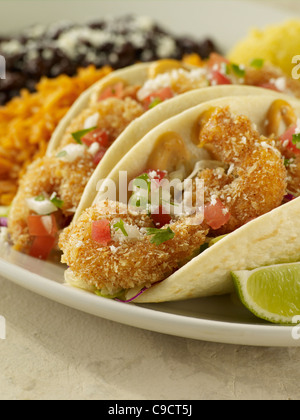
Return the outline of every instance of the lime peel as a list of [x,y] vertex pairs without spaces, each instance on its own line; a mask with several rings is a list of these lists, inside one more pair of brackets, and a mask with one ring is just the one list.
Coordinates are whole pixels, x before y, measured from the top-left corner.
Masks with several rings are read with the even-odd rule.
[[296,263],[288,263],[263,267],[252,270],[235,271],[231,273],[235,287],[242,303],[256,316],[272,323],[287,325],[296,324],[293,321],[294,317],[300,316],[300,262]]

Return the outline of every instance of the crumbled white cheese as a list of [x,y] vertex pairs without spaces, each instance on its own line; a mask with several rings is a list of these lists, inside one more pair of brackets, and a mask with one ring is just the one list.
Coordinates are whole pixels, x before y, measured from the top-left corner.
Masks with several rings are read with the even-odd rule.
[[115,225],[121,221],[121,219],[117,218],[119,219],[114,219],[111,223],[112,239],[117,242],[125,242],[129,241],[140,240],[143,236],[141,232],[137,226],[131,225],[124,222],[124,228],[128,236],[124,235],[124,234],[121,229],[114,228],[114,224]]
[[286,82],[286,78],[285,77],[281,77],[276,79],[271,79],[270,82],[274,84],[276,88],[280,91],[285,91],[287,86]]
[[99,113],[95,113],[87,118],[86,119],[84,123],[84,129],[90,129],[97,126],[97,125],[99,121],[99,117],[100,117]]
[[117,252],[118,248],[112,245],[110,247],[111,252],[114,254]]
[[297,125],[295,130],[295,134],[300,134],[300,118],[298,118],[297,121]]
[[4,55],[11,55],[21,53],[23,52],[24,48],[20,42],[16,40],[12,40],[5,42],[1,43],[1,50]]
[[[76,144],[69,144],[60,151],[59,155],[61,155],[62,156],[57,156],[58,159],[63,161],[66,162],[74,162],[74,161],[82,156],[86,148],[82,145]],[[67,152],[65,154],[61,153],[63,152]]]
[[119,58],[117,54],[113,52],[109,54],[109,58],[108,56],[110,62],[113,63],[117,63]]
[[98,142],[94,142],[89,148],[87,152],[93,156],[97,155],[96,154],[100,149],[100,144]]
[[138,16],[136,19],[136,27],[141,30],[146,32],[152,30],[154,25],[154,21],[148,16]]
[[50,49],[46,49],[42,51],[42,55],[43,59],[47,60],[51,60],[53,58],[54,54],[54,52]]
[[176,52],[176,44],[175,40],[168,36],[164,36],[159,39],[157,51],[158,56],[161,58],[168,56],[173,56]]
[[157,171],[154,170],[148,173],[149,178],[153,179],[158,176],[158,175]]
[[124,39],[121,35],[112,34],[108,31],[98,30],[94,30],[88,27],[84,28],[80,27],[81,28],[75,28],[65,32],[60,36],[56,42],[56,47],[61,49],[69,58],[75,58],[77,55],[78,40],[79,38],[82,42],[86,41],[91,45],[95,47],[106,44],[112,42],[117,46],[123,45]]
[[217,204],[217,196],[216,195],[212,195],[211,198],[211,205],[214,206]]
[[200,69],[193,69],[192,71],[188,71],[183,69],[175,69],[169,72],[159,74],[156,78],[147,80],[141,89],[137,92],[137,96],[140,101],[142,101],[154,92],[162,88],[171,87],[173,83],[176,83],[180,77],[184,77],[191,82],[200,81],[207,73],[206,69],[198,68]]

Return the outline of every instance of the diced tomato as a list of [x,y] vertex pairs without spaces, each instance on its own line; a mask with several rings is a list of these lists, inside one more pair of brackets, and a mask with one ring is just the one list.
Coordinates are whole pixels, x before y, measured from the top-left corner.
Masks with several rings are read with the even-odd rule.
[[151,217],[156,227],[160,229],[166,225],[170,224],[171,220],[171,218],[170,214],[167,214],[163,206],[161,206],[156,210],[158,211],[153,213],[152,212]]
[[210,72],[210,76],[211,84],[214,85],[225,85],[232,84],[232,82],[229,77],[226,76],[222,71],[223,64],[224,65],[230,64],[230,61],[224,57],[216,53],[211,53],[210,57],[206,63],[206,66],[211,70]]
[[149,108],[151,105],[156,100],[163,102],[168,99],[170,99],[174,97],[174,94],[171,88],[170,87],[166,87],[164,88],[158,89],[158,90],[152,93],[147,97],[145,98],[143,102],[146,109],[150,109]]
[[232,81],[226,76],[219,71],[217,70],[212,70],[210,80],[211,78],[211,84],[214,85],[227,85],[232,84]]
[[41,259],[42,260],[46,260],[49,256],[54,247],[56,242],[56,238],[52,236],[36,236],[29,252],[29,255],[35,258]]
[[82,138],[82,142],[88,147],[89,147],[94,143],[98,143],[103,147],[108,147],[109,143],[109,137],[108,132],[102,129],[97,129],[88,133]]
[[283,93],[281,92],[283,91],[281,91],[275,86],[276,85],[270,82],[266,83],[262,83],[257,85],[257,87],[259,87],[275,91]]
[[216,230],[220,228],[228,222],[231,216],[229,211],[228,210],[223,204],[220,199],[216,199],[216,203],[212,204],[212,203],[205,206],[204,211],[204,218],[206,222],[212,229]]
[[212,68],[217,65],[221,68],[221,65],[224,64],[230,64],[230,61],[224,57],[219,54],[215,53],[212,53],[209,58],[206,64],[208,68]]
[[124,91],[124,84],[121,82],[119,82],[112,86],[109,86],[102,91],[99,96],[98,100],[101,101],[109,98],[114,97],[122,99]]
[[150,169],[146,171],[146,172],[151,179],[159,180],[160,181],[164,179],[166,177],[167,173],[166,171],[156,170],[154,170]]
[[92,240],[96,242],[103,246],[107,246],[111,241],[112,240],[109,220],[105,219],[104,219],[97,221],[93,222],[92,227]]
[[297,126],[295,125],[290,126],[288,129],[285,133],[281,135],[279,139],[283,144],[286,142],[287,142],[286,148],[295,154],[300,154],[300,151],[294,143],[293,145],[293,136],[295,133]]
[[32,236],[41,237],[49,236],[54,238],[58,230],[55,217],[53,214],[51,215],[42,216],[38,215],[30,215],[27,220],[29,230],[29,234]]
[[94,157],[93,162],[96,167],[100,162],[104,156],[107,150],[106,149],[102,149],[98,151]]

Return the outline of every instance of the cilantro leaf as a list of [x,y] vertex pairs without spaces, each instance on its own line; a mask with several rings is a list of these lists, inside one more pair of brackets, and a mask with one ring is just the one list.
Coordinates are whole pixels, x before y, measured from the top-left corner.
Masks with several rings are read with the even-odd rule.
[[72,134],[73,139],[79,144],[83,144],[81,139],[87,134],[92,131],[93,131],[98,128],[97,127],[93,127],[88,129],[78,131],[73,133]]
[[[140,188],[145,189],[147,189],[150,193],[151,189],[151,182],[150,178],[147,173],[145,173],[135,178],[133,182],[133,187],[140,189]],[[143,181],[145,181],[145,183],[141,183],[139,182],[140,180]],[[143,188],[145,184],[146,187],[147,185],[147,188]]]
[[300,149],[300,133],[298,134],[294,134],[292,138],[292,142],[295,146],[296,144],[297,149]]
[[231,64],[231,67],[233,71],[236,76],[241,78],[245,77],[246,72],[244,68],[242,66],[235,64]]
[[161,229],[151,228],[147,228],[146,231],[148,236],[152,236],[150,242],[158,246],[165,242],[174,238],[176,234],[172,231],[170,227],[166,228],[168,229],[163,228]]
[[122,232],[125,237],[128,237],[128,234],[126,230],[124,225],[124,221],[122,220],[120,220],[120,221],[113,225],[113,226],[116,231],[121,230]]
[[151,109],[163,102],[160,98],[156,97],[158,98],[152,99],[154,100],[150,103],[149,108],[150,109]]
[[253,59],[250,64],[253,67],[257,69],[261,69],[264,65],[264,60],[262,59]]
[[291,165],[292,161],[292,159],[290,159],[284,158],[284,165],[285,167],[289,167]]
[[56,207],[60,209],[62,209],[63,205],[64,205],[64,201],[60,199],[55,195],[52,195],[54,196],[50,198],[50,200],[55,206]]

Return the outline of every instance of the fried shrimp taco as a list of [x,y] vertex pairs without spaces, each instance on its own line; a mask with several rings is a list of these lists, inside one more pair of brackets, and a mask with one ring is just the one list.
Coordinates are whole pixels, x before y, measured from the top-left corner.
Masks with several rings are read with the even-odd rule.
[[[214,55],[208,62],[204,62],[202,67],[191,67],[175,60],[164,60],[148,64],[140,64],[112,73],[95,85],[82,95],[59,125],[50,142],[47,155],[32,164],[22,180],[10,212],[8,223],[9,237],[15,249],[46,260],[52,250],[56,250],[58,233],[70,224],[76,211],[80,213],[82,209],[92,204],[97,179],[106,177],[123,156],[150,130],[165,120],[195,105],[221,96],[253,94],[252,89],[262,92],[272,92],[256,87],[240,86],[244,84],[266,87],[265,81],[275,75],[268,70],[246,69],[239,66],[230,65],[226,60]],[[286,92],[297,96],[297,90],[293,85],[286,82],[284,87]],[[194,91],[200,89],[201,93],[194,95]],[[230,84],[230,86],[214,86],[221,84]]]
[[232,290],[230,271],[255,268],[265,265],[299,260],[300,242],[298,216],[300,209],[300,147],[300,102],[270,95],[269,96],[227,97],[200,104],[164,122],[152,130],[120,161],[105,180],[99,180],[101,188],[92,206],[85,209],[61,235],[59,245],[63,252],[62,261],[68,265],[65,277],[68,283],[105,297],[115,298],[127,302],[158,302],[179,300],[227,293]]

